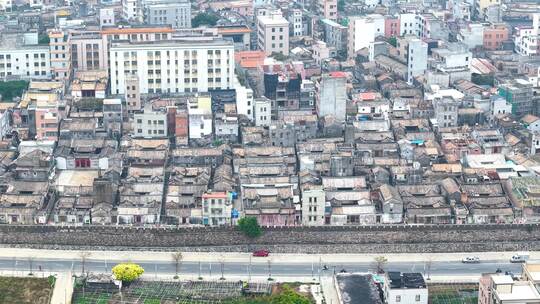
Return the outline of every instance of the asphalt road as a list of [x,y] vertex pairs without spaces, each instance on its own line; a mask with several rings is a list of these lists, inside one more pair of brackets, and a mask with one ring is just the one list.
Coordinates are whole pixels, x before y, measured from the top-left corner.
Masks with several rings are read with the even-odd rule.
[[[348,272],[365,272],[375,269],[373,263],[350,263],[346,262],[335,264],[327,264],[328,270],[321,270],[325,264],[323,260],[320,264],[271,262],[269,267],[267,258],[253,257],[253,264],[234,262],[213,263],[205,262],[182,262],[180,273],[207,276],[221,276],[221,266],[225,276],[229,275],[240,276],[250,274],[254,276],[268,276],[269,272],[274,276],[308,277],[313,275],[317,277],[320,269],[321,275],[328,275],[344,269]],[[502,261],[485,261],[475,264],[465,264],[457,261],[447,262],[433,262],[429,265],[425,263],[415,262],[411,263],[405,262],[394,262],[386,264],[385,268],[387,271],[418,272],[431,275],[442,276],[472,276],[495,271],[499,268],[503,271],[509,271],[517,275],[521,273],[521,265]],[[83,263],[79,260],[41,259],[35,258],[31,261],[27,259],[11,259],[1,258],[0,263],[0,270],[30,272],[30,268],[35,272],[43,271],[54,272],[67,271],[73,269],[74,272],[81,272]],[[147,261],[140,261],[132,260],[144,268],[146,274],[155,275],[175,274],[175,263],[161,261],[152,263]],[[94,258],[85,262],[85,271],[96,273],[110,273],[112,267],[117,264]]]

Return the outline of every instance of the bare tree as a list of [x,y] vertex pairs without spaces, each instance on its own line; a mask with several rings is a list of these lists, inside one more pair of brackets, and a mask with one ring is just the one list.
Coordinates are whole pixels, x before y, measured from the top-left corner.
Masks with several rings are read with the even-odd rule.
[[382,256],[378,256],[374,258],[374,268],[375,268],[377,273],[381,274],[385,272],[385,270],[384,269],[388,261],[386,257]]
[[171,256],[175,264],[175,278],[178,278],[178,274],[180,270],[182,261],[183,261],[183,255],[182,253],[178,251],[171,254]]
[[82,274],[83,275],[84,275],[86,266],[86,262],[87,260],[91,255],[91,253],[86,251],[83,251],[79,253],[79,256],[81,260]]

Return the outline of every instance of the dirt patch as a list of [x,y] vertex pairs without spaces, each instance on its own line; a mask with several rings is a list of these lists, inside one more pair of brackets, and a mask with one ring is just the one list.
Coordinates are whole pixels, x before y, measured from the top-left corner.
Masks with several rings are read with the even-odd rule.
[[28,278],[6,277],[0,277],[0,303],[37,304],[48,304],[50,301],[50,297],[52,293],[52,287],[47,278]]

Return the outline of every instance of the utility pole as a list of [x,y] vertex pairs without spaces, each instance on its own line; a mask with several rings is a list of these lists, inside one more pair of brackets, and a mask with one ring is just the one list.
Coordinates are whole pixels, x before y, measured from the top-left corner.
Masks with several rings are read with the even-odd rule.
[[252,260],[251,262],[252,257],[250,254],[249,258],[249,262],[247,270],[248,270],[248,282],[250,282],[251,278],[251,266]]

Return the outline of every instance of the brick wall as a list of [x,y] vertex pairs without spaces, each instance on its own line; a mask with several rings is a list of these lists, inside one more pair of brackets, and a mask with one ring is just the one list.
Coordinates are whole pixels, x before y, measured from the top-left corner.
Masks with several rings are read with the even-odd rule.
[[335,252],[439,252],[462,251],[499,251],[540,250],[540,225],[457,225],[413,226],[394,225],[390,226],[334,227],[270,228],[265,230],[263,236],[255,240],[251,240],[231,228],[138,228],[115,226],[61,227],[49,226],[16,226],[0,225],[0,243],[4,246],[22,247],[75,249],[80,248],[104,248],[117,250],[137,248],[151,250],[161,250],[169,248],[176,248],[188,251],[250,251],[256,248],[267,248],[274,252],[330,253]]

